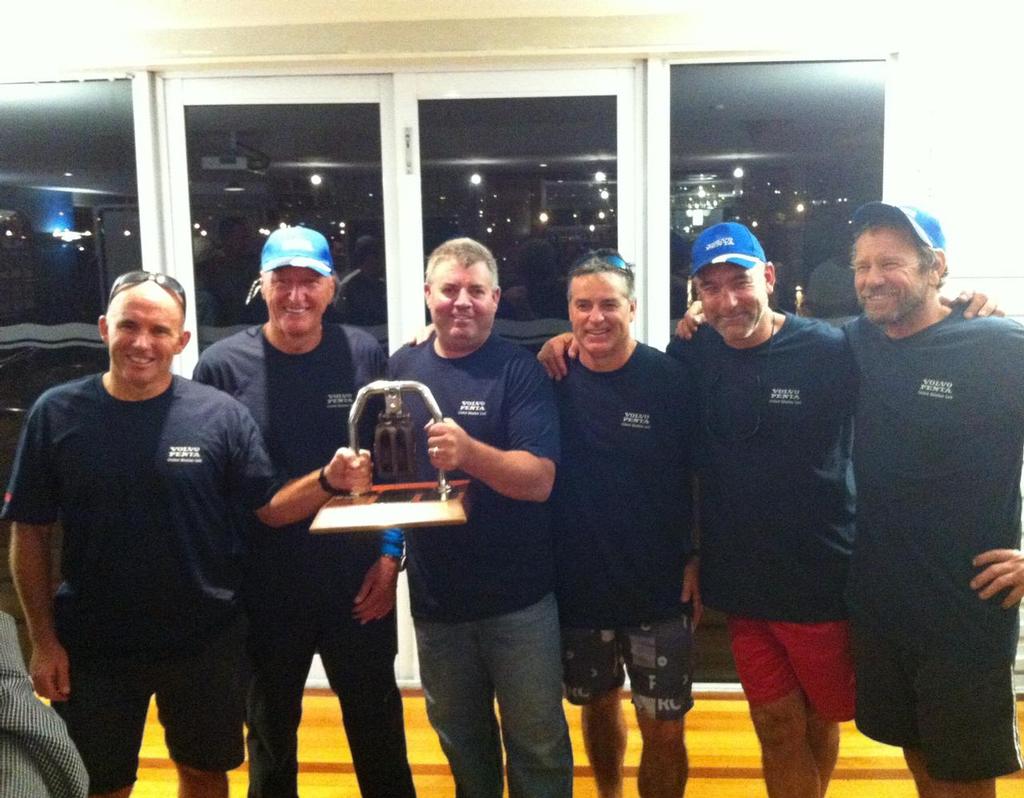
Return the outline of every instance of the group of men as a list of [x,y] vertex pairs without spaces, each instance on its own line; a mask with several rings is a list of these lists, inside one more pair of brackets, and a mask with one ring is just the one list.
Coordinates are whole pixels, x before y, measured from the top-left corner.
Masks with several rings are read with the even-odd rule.
[[[765,783],[771,798],[817,798],[824,795],[838,754],[838,722],[853,718],[866,735],[901,748],[923,798],[995,795],[995,778],[1021,768],[1012,676],[1024,575],[1021,535],[1020,475],[1024,433],[1024,329],[1004,319],[965,319],[975,313],[942,303],[939,294],[946,270],[944,234],[934,217],[910,207],[871,202],[854,213],[853,276],[864,315],[843,330],[770,309],[776,273],[752,231],[735,221],[713,225],[694,242],[691,273],[707,324],[670,344],[668,352],[685,366],[698,419],[693,461],[699,498],[700,590],[704,603],[726,612],[733,656],[761,745]],[[567,373],[562,351],[574,343],[585,368],[587,343],[574,326],[573,339],[554,341],[541,356],[553,378]],[[659,481],[664,470],[652,459],[645,479]],[[647,401],[657,398],[661,387],[652,383]],[[981,464],[966,452],[984,452]]]
[[[727,612],[734,658],[762,747],[765,779],[771,798],[823,796],[838,754],[838,722],[854,716],[866,734],[902,747],[922,796],[994,796],[994,777],[1020,768],[1011,675],[1024,562],[1019,552],[1021,451],[1024,446],[1024,330],[1005,320],[971,319],[939,302],[946,246],[935,219],[913,210],[876,202],[857,211],[852,261],[865,316],[844,331],[770,309],[774,270],[751,231],[734,222],[711,226],[694,244],[691,270],[707,323],[662,354],[635,340],[630,328],[636,309],[633,268],[611,250],[587,253],[568,274],[568,312],[578,360],[563,360],[564,338],[543,358],[554,385],[532,356],[492,333],[500,292],[494,255],[470,238],[443,243],[428,258],[424,291],[434,332],[385,360],[375,341],[357,330],[322,323],[336,286],[327,241],[306,228],[284,228],[267,238],[260,265],[269,321],[220,341],[202,354],[193,382],[171,375],[171,360],[186,344],[184,292],[170,277],[135,271],[116,282],[99,328],[112,357],[108,372],[50,389],[30,412],[2,513],[13,521],[12,566],[34,646],[31,670],[37,691],[55,702],[86,762],[92,795],[127,796],[134,781],[146,707],[155,694],[184,797],[227,795],[226,771],[242,760],[242,718],[249,722],[250,796],[296,796],[296,736],[309,661],[318,651],[340,702],[361,792],[368,796],[413,796],[395,670],[394,590],[403,552],[395,534],[312,536],[310,517],[335,492],[364,489],[371,479],[368,455],[339,446],[355,391],[381,374],[426,383],[445,416],[435,424],[413,407],[413,428],[427,427],[416,465],[424,480],[440,469],[469,477],[469,520],[465,526],[410,531],[406,540],[411,604],[427,711],[450,764],[460,798],[500,798],[506,776],[510,796],[569,796],[572,789],[572,754],[561,700],[583,704],[583,738],[601,797],[621,795],[626,736],[620,693],[627,670],[643,745],[637,783],[643,797],[682,796],[688,776],[683,718],[692,705],[693,639],[704,601]],[[52,524],[64,523],[60,586],[54,598],[49,564]]]

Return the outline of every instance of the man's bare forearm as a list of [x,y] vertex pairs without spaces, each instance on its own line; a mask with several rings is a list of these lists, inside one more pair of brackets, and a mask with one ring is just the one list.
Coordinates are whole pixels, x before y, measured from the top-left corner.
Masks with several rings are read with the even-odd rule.
[[51,576],[52,562],[51,554],[52,526],[15,522],[12,526],[10,557],[12,577],[25,614],[29,634],[34,646],[44,646],[57,641],[53,611],[53,585]]
[[555,464],[549,459],[540,457],[524,450],[503,451],[473,439],[468,456],[462,466],[464,471],[483,482],[500,494],[510,498],[525,501],[542,502],[547,500],[554,484]]

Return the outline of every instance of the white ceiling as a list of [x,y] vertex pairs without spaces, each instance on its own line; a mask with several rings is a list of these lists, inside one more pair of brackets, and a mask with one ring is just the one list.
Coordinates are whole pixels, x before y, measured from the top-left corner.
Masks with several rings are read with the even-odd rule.
[[664,55],[745,57],[749,53],[810,53],[835,58],[881,56],[936,30],[954,32],[967,9],[943,10],[930,3],[924,25],[916,3],[893,3],[889,0],[861,0],[857,4],[799,0],[734,0],[727,4],[691,0],[450,0],[153,0],[53,0],[47,3],[21,3],[4,13],[5,29],[11,31],[0,50],[0,79],[49,79],[70,73],[148,69],[210,69],[322,65],[371,65],[476,59]]

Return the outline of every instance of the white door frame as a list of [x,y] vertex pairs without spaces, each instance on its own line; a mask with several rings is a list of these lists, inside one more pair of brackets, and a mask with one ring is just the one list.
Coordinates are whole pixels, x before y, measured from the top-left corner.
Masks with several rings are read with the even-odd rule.
[[[399,224],[402,239],[396,243],[396,261],[403,265],[403,278],[418,289],[401,294],[401,304],[388,306],[396,309],[402,327],[397,337],[392,336],[393,347],[412,337],[423,319],[422,276],[424,262],[420,168],[418,102],[422,100],[589,96],[616,96],[617,186],[617,233],[619,250],[631,261],[644,256],[643,226],[644,206],[637,187],[641,171],[643,138],[635,67],[602,67],[585,69],[553,68],[549,69],[399,73],[394,76],[395,139],[392,145],[399,168],[397,191],[400,203]],[[641,336],[646,332],[646,311],[641,301],[635,326]],[[646,285],[646,269],[641,269],[640,283]],[[412,274],[412,264],[416,264],[417,272]]]
[[[164,240],[166,270],[181,282],[190,296],[194,296],[195,284],[192,259],[191,220],[184,113],[186,108],[193,106],[376,103],[383,110],[385,97],[389,92],[390,77],[376,75],[225,77],[186,77],[166,78],[161,81],[163,114],[165,121],[165,146],[169,191],[169,231]],[[383,126],[388,114],[381,113],[384,226],[386,231],[395,228],[395,201],[392,182],[386,178],[395,170],[389,159],[394,156],[387,146],[394,134]],[[177,362],[179,373],[190,374],[198,359],[197,335],[192,340]],[[189,307],[188,329],[195,329],[194,307]],[[253,264],[254,276],[258,264]]]

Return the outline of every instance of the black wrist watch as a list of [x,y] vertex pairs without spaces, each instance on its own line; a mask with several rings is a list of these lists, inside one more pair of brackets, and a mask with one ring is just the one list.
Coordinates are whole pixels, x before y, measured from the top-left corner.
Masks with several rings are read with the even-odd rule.
[[326,477],[325,471],[326,465],[320,469],[318,479],[319,487],[327,493],[335,496],[345,494],[345,490],[338,489],[330,484]]

